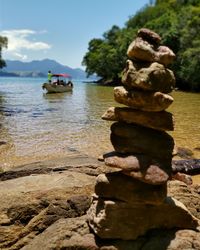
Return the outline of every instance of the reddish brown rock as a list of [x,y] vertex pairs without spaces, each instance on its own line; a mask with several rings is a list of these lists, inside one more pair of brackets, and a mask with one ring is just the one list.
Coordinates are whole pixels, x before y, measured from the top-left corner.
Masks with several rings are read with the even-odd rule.
[[130,89],[133,88],[141,89],[149,91],[155,91],[153,92],[159,91],[163,93],[170,93],[173,89],[175,86],[175,78],[173,72],[165,67],[165,66],[156,62],[150,63],[144,66],[140,67],[138,67],[137,62],[131,61],[132,60],[127,60],[126,67],[123,72],[122,77],[122,83]]
[[126,155],[120,154],[116,152],[111,152],[103,155],[105,163],[108,166],[121,169],[123,173],[141,181],[147,183],[154,185],[159,185],[167,182],[167,181],[171,176],[172,172],[171,163],[170,159],[169,161],[161,159],[160,160],[152,159],[153,158],[143,154],[133,155]]
[[188,185],[192,185],[193,183],[192,177],[189,175],[182,173],[177,172],[177,173],[172,176],[173,181],[174,180],[178,180],[187,184]]
[[165,183],[166,183],[169,178],[169,174],[168,174],[157,166],[155,165],[150,165],[145,173],[138,172],[132,171],[125,171],[124,169],[123,173],[135,179],[137,179],[144,182],[148,183],[152,185],[159,185]]
[[174,122],[173,115],[170,113],[165,111],[155,112],[150,112],[138,110],[132,108],[124,107],[111,107],[103,114],[102,119],[107,120],[114,121],[118,121],[137,124],[145,127],[152,128],[157,130],[166,131],[173,131],[174,129]]
[[147,154],[147,155],[157,159],[171,159],[173,154],[174,146],[174,141],[172,137],[168,134],[166,132],[153,130],[153,129],[143,127],[131,124],[128,124],[120,122],[115,122],[117,123],[112,124],[111,129],[112,133],[111,134],[111,141],[114,148],[118,153],[128,153],[132,154],[136,153],[143,154]]
[[137,36],[142,38],[143,40],[147,41],[151,44],[159,45],[161,41],[161,37],[155,32],[149,29],[145,28],[140,28],[142,29],[138,30]]
[[133,108],[143,110],[143,111],[156,112],[165,110],[173,103],[173,99],[170,95],[159,92],[150,92],[138,90],[130,91],[127,90],[123,87],[115,87],[114,90],[114,97],[117,102]]

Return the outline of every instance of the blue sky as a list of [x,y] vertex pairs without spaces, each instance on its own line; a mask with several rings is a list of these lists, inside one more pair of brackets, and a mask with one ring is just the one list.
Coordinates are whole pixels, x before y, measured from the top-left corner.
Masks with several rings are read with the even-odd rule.
[[81,64],[83,57],[87,51],[89,41],[94,38],[101,38],[104,32],[108,31],[114,24],[122,28],[130,16],[133,16],[136,12],[149,3],[149,0],[0,0],[0,35],[7,36],[9,40],[8,49],[3,51],[3,58],[6,59],[26,61],[37,60],[41,60],[47,58],[55,60],[62,64],[66,65],[73,68],[82,67]]

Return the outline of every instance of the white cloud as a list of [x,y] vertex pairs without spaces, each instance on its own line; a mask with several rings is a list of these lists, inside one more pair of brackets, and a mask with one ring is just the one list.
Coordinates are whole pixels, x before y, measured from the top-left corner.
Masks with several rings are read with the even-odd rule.
[[[45,31],[39,32],[34,31],[34,30],[25,29],[22,29],[18,30],[5,30],[0,32],[0,36],[4,36],[8,38],[8,48],[4,50],[4,55],[5,55],[10,58],[14,57],[15,58],[19,58],[23,60],[26,60],[28,56],[27,57],[27,52],[34,51],[45,50],[43,51],[50,49],[51,47],[52,46],[47,43],[39,41],[36,41],[37,35],[40,34],[45,33]],[[32,35],[34,40],[29,39]]]
[[27,55],[18,53],[17,52],[13,54],[16,58],[18,58],[22,60],[26,60],[28,58]]

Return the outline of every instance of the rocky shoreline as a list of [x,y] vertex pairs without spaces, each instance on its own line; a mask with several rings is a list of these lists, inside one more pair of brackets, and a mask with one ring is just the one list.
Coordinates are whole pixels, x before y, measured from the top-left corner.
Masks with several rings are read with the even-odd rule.
[[103,167],[101,163],[94,159],[83,156],[77,157],[69,157],[54,161],[49,161],[39,162],[19,167],[7,172],[1,173],[0,190],[0,249],[20,249],[24,246],[29,244],[34,238],[42,233],[51,225],[62,218],[75,217],[83,215],[86,211],[90,204],[90,197],[93,189],[96,176],[102,172]]
[[[91,232],[87,222],[87,218],[86,213],[91,204],[91,200],[97,176],[102,173],[107,174],[112,170],[96,159],[85,156],[75,156],[53,161],[46,161],[22,166],[10,171],[5,172],[0,174],[0,196],[1,200],[0,207],[0,249],[24,249],[22,250],[31,249],[86,249],[120,249],[124,250],[133,249],[159,249],[199,249],[200,245],[200,232],[193,230],[178,230],[174,229],[170,230],[150,230],[147,235],[140,237],[135,240],[126,241],[122,240],[101,240]],[[184,204],[187,208],[196,218],[200,219],[200,185],[189,185],[176,180],[168,182],[168,195],[173,197]],[[184,242],[188,247],[182,246]]]

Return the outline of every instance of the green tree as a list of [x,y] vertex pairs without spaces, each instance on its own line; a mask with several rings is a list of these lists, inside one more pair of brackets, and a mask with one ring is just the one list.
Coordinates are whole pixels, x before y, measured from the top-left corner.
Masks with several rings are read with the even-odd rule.
[[124,65],[125,57],[126,57],[122,52],[123,50],[121,41],[122,35],[120,36],[121,31],[119,27],[115,26],[113,26],[110,30],[103,34],[103,39],[92,39],[89,43],[88,51],[84,57],[82,63],[82,64],[86,66],[86,71],[88,75],[88,76],[93,74],[95,73],[104,80],[115,80],[117,81],[120,76],[120,74]]
[[6,66],[6,64],[2,57],[2,48],[7,48],[8,41],[6,37],[4,37],[0,36],[0,68],[2,68]]
[[84,58],[83,63],[86,67],[87,74],[96,74],[105,80],[110,79],[115,79],[120,76],[125,64],[127,58],[126,53],[128,46],[135,38],[139,29],[144,27],[155,31],[163,38],[161,43],[171,48],[176,53],[176,60],[170,67],[174,70],[177,81],[177,86],[181,89],[185,89],[195,91],[200,91],[200,62],[199,58],[200,46],[200,0],[155,0],[146,5],[133,16],[130,17],[125,24],[125,27],[121,29],[114,25],[110,30],[103,34],[103,39],[93,39],[89,44],[89,49]]
[[[182,55],[181,57],[182,59],[180,63],[180,68],[179,75],[180,79],[183,79],[178,86],[178,87],[182,89],[187,90],[198,92],[200,92],[200,77],[198,73],[196,72],[200,72],[200,44],[199,42],[199,46],[194,48],[190,48],[185,51]],[[183,82],[183,87],[182,85]]]
[[179,16],[180,44],[180,48],[177,54],[177,68],[176,66],[177,77],[181,80],[178,83],[178,87],[182,89],[183,88],[187,90],[196,91],[200,92],[200,76],[199,72],[200,68],[200,61],[199,57],[200,51],[200,39],[199,35],[200,31],[200,6],[185,6],[182,10]]

